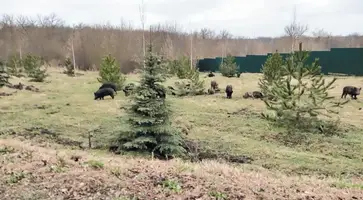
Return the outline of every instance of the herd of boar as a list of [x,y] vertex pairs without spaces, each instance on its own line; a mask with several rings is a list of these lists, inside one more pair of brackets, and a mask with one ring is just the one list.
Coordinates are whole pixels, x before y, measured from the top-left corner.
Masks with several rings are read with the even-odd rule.
[[[113,100],[116,93],[117,95],[117,91],[116,86],[114,83],[103,83],[99,89],[99,90],[94,93],[94,98],[95,100],[99,99],[103,100],[105,96],[110,96]],[[357,99],[357,96],[360,95],[361,88],[359,88],[352,86],[345,86],[342,93],[341,98],[346,98],[347,95],[350,95],[352,99]],[[246,92],[243,96],[243,98],[247,98],[260,99],[264,98],[264,96],[261,92],[257,91],[252,91],[254,92]],[[213,80],[210,85],[212,86],[208,89],[208,94],[213,94],[219,92],[220,92],[220,90],[217,82]],[[135,86],[132,82],[123,89],[125,96],[129,96]],[[228,99],[232,99],[233,89],[232,85],[227,85],[225,89],[226,96]],[[163,90],[159,90],[157,95],[161,98],[165,98],[166,96],[165,92]]]

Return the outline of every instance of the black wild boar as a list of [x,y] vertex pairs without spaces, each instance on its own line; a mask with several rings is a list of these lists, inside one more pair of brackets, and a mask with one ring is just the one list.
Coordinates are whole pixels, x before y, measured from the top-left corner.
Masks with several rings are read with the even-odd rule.
[[156,87],[157,96],[160,98],[165,99],[166,97],[165,88],[163,86],[159,85]]
[[111,96],[112,99],[114,99],[114,90],[110,88],[104,88],[100,89],[94,93],[95,98],[94,99],[94,100],[101,99],[103,100],[105,96]]
[[116,84],[112,83],[108,82],[110,83],[103,83],[99,89],[108,88],[110,88],[114,90],[117,95],[117,92],[116,87],[117,89]]
[[214,77],[215,76],[213,72],[210,72],[208,75],[208,77]]
[[348,94],[350,95],[352,99],[357,99],[357,95],[360,95],[361,88],[359,88],[352,86],[345,86],[343,89],[343,91],[341,97],[342,98],[344,97],[345,99]]
[[257,91],[253,91],[255,92],[252,92],[252,97],[258,99],[262,99],[264,96],[261,92]]
[[233,89],[232,85],[227,85],[225,91],[228,99],[231,99],[232,97]]
[[253,91],[252,93],[250,92],[246,92],[243,96],[243,98],[248,99],[246,98],[261,99],[265,96],[261,93],[262,92],[257,91]]

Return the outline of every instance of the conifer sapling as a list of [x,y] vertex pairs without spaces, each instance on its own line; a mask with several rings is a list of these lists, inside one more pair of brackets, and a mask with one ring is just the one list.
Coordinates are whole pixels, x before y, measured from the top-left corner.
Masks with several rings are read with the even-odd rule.
[[6,65],[8,74],[16,77],[20,77],[24,76],[23,73],[24,69],[23,66],[23,62],[18,56],[12,55],[14,56],[10,56],[5,64]]
[[318,116],[326,116],[331,117],[330,113],[338,114],[334,108],[340,107],[347,102],[333,102],[334,97],[329,95],[328,91],[333,88],[336,78],[334,78],[330,81],[326,81],[321,73],[321,66],[319,66],[317,58],[311,65],[306,65],[305,63],[310,53],[306,51],[300,51],[291,54],[286,60],[285,64],[281,66],[281,73],[286,76],[279,76],[269,81],[265,81],[260,82],[260,87],[268,93],[273,98],[265,98],[264,101],[267,107],[267,109],[273,111],[274,116],[262,114],[268,119],[272,119],[285,125],[296,127],[304,125],[309,126],[311,122],[318,122]]
[[65,69],[64,73],[68,75],[69,76],[75,76],[75,68],[70,58],[68,57],[67,57],[64,63]]
[[170,113],[165,98],[166,89],[161,84],[166,78],[165,67],[162,65],[167,64],[151,51],[152,47],[150,45],[143,70],[140,82],[140,85],[135,88],[135,92],[133,96],[133,103],[129,112],[129,117],[130,130],[121,133],[118,141],[120,149],[129,150],[133,150],[152,153],[167,157],[179,156],[184,154],[186,150],[182,147],[183,143],[183,140],[178,130],[172,127],[169,118]]
[[269,90],[268,88],[272,86],[273,82],[276,81],[280,80],[283,75],[284,77],[284,71],[283,67],[284,65],[284,61],[282,57],[279,53],[275,52],[267,58],[266,62],[264,63],[262,67],[261,72],[263,76],[260,80],[259,78],[259,83],[258,83],[261,89],[261,92],[266,96],[272,96],[268,94]]
[[222,63],[221,64],[219,69],[222,75],[226,77],[233,77],[238,74],[239,69],[239,65],[238,67],[235,61],[235,58],[230,54],[228,54],[226,58],[224,58]]
[[40,82],[44,82],[42,81],[46,80],[44,79],[50,75],[46,73],[48,69],[44,68],[45,69],[41,68],[44,66],[44,60],[41,58],[37,56],[35,56],[28,54],[23,61],[24,69],[27,75],[27,76],[31,78],[31,81]]
[[114,57],[113,57],[109,54],[102,59],[102,61],[99,72],[100,78],[97,78],[97,79],[100,83],[104,83],[109,82],[116,84],[118,90],[121,90],[126,80],[126,76],[123,75],[121,71],[120,65]]
[[0,88],[4,86],[9,84],[9,81],[8,81],[10,77],[7,72],[6,67],[4,62],[0,61]]

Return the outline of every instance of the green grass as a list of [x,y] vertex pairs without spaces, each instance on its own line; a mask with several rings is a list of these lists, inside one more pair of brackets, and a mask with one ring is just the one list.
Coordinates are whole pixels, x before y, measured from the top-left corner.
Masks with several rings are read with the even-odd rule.
[[[349,102],[341,111],[342,123],[347,127],[353,124],[355,128],[347,128],[347,132],[341,137],[325,137],[314,135],[308,135],[309,140],[303,144],[287,147],[273,138],[282,130],[271,125],[259,117],[259,113],[264,110],[264,104],[261,100],[243,99],[242,95],[248,91],[258,90],[258,74],[244,74],[239,78],[224,78],[219,75],[214,78],[207,78],[205,83],[208,87],[211,80],[216,79],[222,89],[228,84],[235,86],[232,100],[225,99],[223,93],[210,96],[204,96],[177,98],[171,96],[167,97],[173,111],[173,120],[175,126],[187,126],[189,130],[188,138],[201,141],[208,148],[235,155],[247,155],[254,159],[252,164],[264,167],[273,171],[281,171],[288,174],[299,174],[344,177],[363,177],[363,134],[361,122],[363,118],[363,111],[359,111],[360,100]],[[107,144],[109,140],[117,135],[119,131],[125,128],[125,111],[119,107],[129,105],[130,97],[125,97],[121,90],[113,101],[109,96],[102,101],[95,101],[93,94],[100,85],[97,81],[97,72],[82,72],[85,76],[72,77],[62,74],[62,70],[52,69],[47,83],[30,83],[23,79],[11,79],[12,83],[22,82],[27,85],[31,84],[39,88],[42,92],[38,93],[22,90],[12,96],[0,98],[0,132],[7,133],[14,131],[18,133],[25,133],[25,128],[40,127],[48,129],[62,137],[87,143],[87,132],[94,130],[92,141],[94,146]],[[337,88],[330,92],[335,96],[340,97],[341,88],[345,85],[358,85],[362,82],[363,78],[350,77],[337,80]],[[137,82],[137,75],[129,75],[127,82]],[[236,114],[227,114],[246,108],[247,112]],[[173,78],[166,83],[170,85],[178,79]],[[0,91],[12,91],[5,88]]]

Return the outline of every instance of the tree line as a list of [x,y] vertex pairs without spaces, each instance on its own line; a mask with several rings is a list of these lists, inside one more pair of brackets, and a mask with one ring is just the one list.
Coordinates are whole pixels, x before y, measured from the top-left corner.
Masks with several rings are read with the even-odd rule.
[[[143,30],[137,28],[131,24],[122,20],[118,26],[108,25],[93,25],[79,24],[72,26],[67,25],[64,20],[53,14],[34,17],[7,15],[3,15],[0,20],[0,60],[6,60],[11,56],[24,57],[28,54],[40,56],[52,65],[58,65],[74,53],[75,61],[77,68],[83,70],[91,70],[99,68],[101,58],[105,55],[112,54],[120,62],[123,73],[128,73],[138,67],[143,59]],[[218,33],[208,28],[202,28],[191,33],[183,32],[182,28],[176,24],[157,24],[144,31],[144,40],[152,42],[154,51],[168,59],[175,59],[181,56],[192,56],[193,60],[209,57],[225,56],[229,54],[236,56],[263,54],[277,51],[282,53],[291,51],[291,38],[287,35],[276,38],[257,38],[253,39],[234,36],[225,30]],[[313,31],[313,37],[302,36],[298,39],[303,42],[305,50],[326,50],[339,47],[361,47],[363,43],[363,36],[352,34],[348,36],[333,36],[323,30]]]

